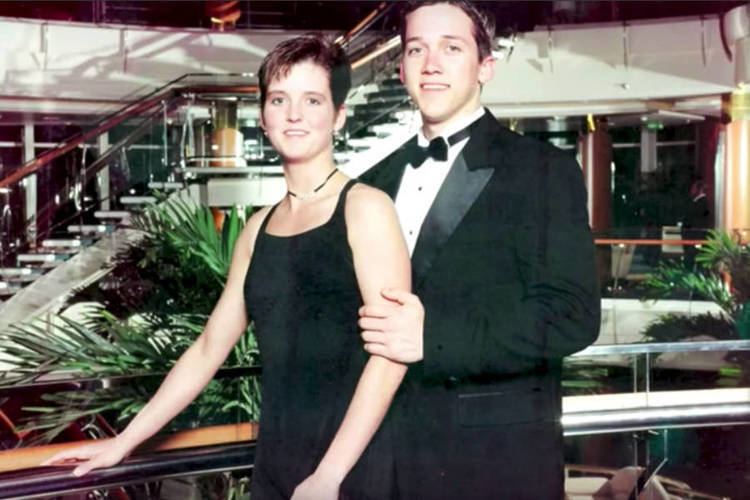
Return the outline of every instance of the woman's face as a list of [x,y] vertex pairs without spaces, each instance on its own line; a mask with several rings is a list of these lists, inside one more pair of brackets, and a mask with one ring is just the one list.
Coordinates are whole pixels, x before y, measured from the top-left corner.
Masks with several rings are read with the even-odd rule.
[[319,159],[332,154],[332,134],[343,126],[345,119],[344,106],[336,111],[332,100],[328,72],[322,67],[310,61],[304,61],[291,66],[287,75],[272,80],[268,85],[261,120],[268,137],[276,150],[286,162],[304,162]]

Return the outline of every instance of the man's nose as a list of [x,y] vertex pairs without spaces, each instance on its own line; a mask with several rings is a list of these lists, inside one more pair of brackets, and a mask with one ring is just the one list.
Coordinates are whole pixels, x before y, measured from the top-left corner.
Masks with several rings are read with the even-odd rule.
[[424,65],[422,69],[423,73],[431,74],[436,73],[442,73],[442,67],[439,55],[436,51],[427,51],[424,61]]

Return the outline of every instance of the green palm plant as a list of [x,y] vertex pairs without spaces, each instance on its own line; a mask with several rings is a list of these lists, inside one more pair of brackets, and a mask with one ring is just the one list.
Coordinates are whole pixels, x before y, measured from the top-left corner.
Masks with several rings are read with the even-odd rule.
[[[127,271],[99,283],[106,290],[104,306],[91,308],[77,321],[58,315],[16,326],[0,334],[0,352],[10,359],[13,369],[0,378],[6,385],[32,382],[51,374],[65,374],[71,378],[131,375],[130,382],[113,389],[90,391],[69,391],[42,396],[47,404],[24,408],[31,416],[21,431],[38,431],[41,440],[51,439],[73,422],[85,420],[90,424],[95,416],[103,412],[114,415],[116,426],[124,425],[144,404],[157,387],[161,377],[153,377],[169,370],[183,352],[199,335],[225,282],[233,250],[250,211],[236,208],[231,210],[221,231],[215,229],[210,209],[178,199],[171,199],[134,218],[134,226],[146,233],[145,239],[116,258]],[[172,427],[181,428],[229,418],[233,420],[257,420],[259,407],[258,381],[254,376],[212,381],[191,408],[173,423]],[[257,363],[257,348],[252,331],[250,327],[225,362],[226,367],[250,366]],[[158,280],[166,274],[172,287],[165,292]],[[139,290],[142,296],[136,297],[132,290]]]
[[223,286],[230,266],[234,246],[244,226],[244,222],[251,213],[251,208],[243,210],[233,207],[224,222],[221,232],[216,231],[212,212],[206,207],[193,205],[179,198],[175,198],[164,204],[134,217],[133,226],[149,234],[152,238],[165,239],[175,248],[197,256],[212,272],[215,279]]
[[675,316],[668,316],[660,319],[649,325],[644,333],[646,337],[662,341],[672,341],[701,334],[711,333],[719,338],[727,339],[736,338],[750,338],[750,247],[732,235],[722,231],[715,230],[709,232],[707,242],[699,248],[696,259],[697,269],[693,270],[686,268],[679,263],[662,264],[644,283],[646,300],[665,298],[677,292],[686,292],[712,301],[720,307],[724,314],[720,316],[705,314],[696,315],[691,318],[682,318]]

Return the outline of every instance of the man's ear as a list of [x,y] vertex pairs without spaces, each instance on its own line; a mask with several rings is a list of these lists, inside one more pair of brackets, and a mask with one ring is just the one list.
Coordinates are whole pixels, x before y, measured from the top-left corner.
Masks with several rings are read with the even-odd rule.
[[480,64],[478,78],[480,85],[483,85],[488,82],[494,77],[495,69],[495,64],[496,60],[493,55],[488,55]]

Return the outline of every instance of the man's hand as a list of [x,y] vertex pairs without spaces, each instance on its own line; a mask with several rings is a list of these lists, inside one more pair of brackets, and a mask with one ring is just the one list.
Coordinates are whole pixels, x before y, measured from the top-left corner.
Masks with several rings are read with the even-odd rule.
[[372,305],[360,307],[359,327],[363,329],[362,338],[365,342],[364,348],[368,353],[381,356],[396,362],[407,363],[412,363],[423,359],[423,337],[424,309],[421,302],[417,296],[403,290],[385,289],[380,293],[393,305]]

